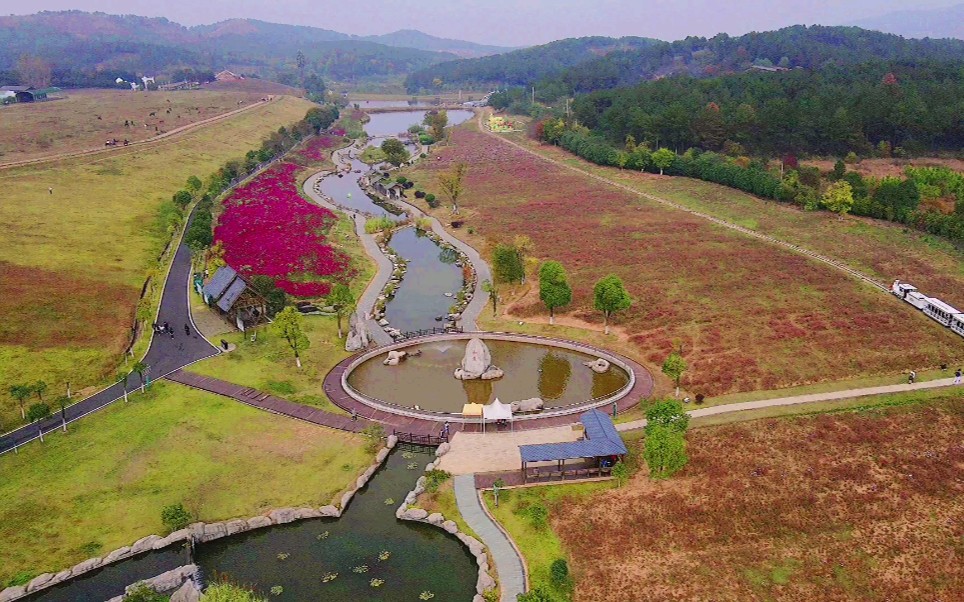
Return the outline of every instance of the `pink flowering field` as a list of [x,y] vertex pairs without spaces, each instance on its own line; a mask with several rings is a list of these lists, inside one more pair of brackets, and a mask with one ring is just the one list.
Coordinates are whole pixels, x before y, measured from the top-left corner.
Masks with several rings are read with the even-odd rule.
[[299,165],[288,162],[281,162],[271,167],[246,184],[235,189],[225,201],[215,232],[215,240],[223,245],[225,262],[246,277],[263,275],[273,278],[279,287],[295,297],[315,297],[327,295],[333,282],[348,282],[354,274],[348,255],[328,242],[326,234],[337,218],[331,211],[313,204],[301,197],[297,188]]
[[300,163],[319,163],[325,161],[329,156],[332,149],[342,145],[344,132],[340,135],[328,134],[322,134],[311,138],[296,151],[292,152],[292,158]]

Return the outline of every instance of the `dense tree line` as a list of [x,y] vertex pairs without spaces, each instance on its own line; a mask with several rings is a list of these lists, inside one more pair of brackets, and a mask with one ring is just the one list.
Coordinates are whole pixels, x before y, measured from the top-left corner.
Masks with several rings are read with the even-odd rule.
[[612,142],[621,143],[629,136],[680,151],[693,146],[716,151],[735,144],[752,153],[768,154],[788,153],[844,156],[850,150],[865,156],[874,151],[917,154],[937,150],[961,150],[964,144],[964,62],[934,62],[900,63],[875,62],[858,65],[826,67],[817,71],[797,70],[780,73],[750,73],[704,80],[678,76],[625,88],[600,91],[578,97],[572,106],[578,121]]
[[618,38],[600,37],[586,37],[565,39],[546,44],[502,54],[472,59],[449,61],[421,69],[408,76],[405,86],[412,93],[462,87],[484,87],[527,86],[548,78],[557,77],[568,68],[608,52],[646,47],[660,42],[649,38],[629,37]]
[[[631,138],[623,148],[616,148],[607,139],[593,134],[582,126],[565,124],[562,119],[550,118],[537,124],[533,133],[546,142],[554,143],[596,164],[700,179],[739,189],[761,197],[794,204],[806,210],[826,209],[840,213],[851,213],[902,223],[920,230],[946,237],[958,243],[964,243],[964,176],[945,167],[907,168],[905,178],[865,178],[855,171],[848,171],[844,162],[839,160],[833,172],[822,174],[817,168],[799,166],[794,158],[787,158],[781,168],[772,167],[765,162],[744,156],[732,157],[692,147],[680,155],[667,148],[652,150],[646,144],[636,145]],[[953,211],[942,210],[938,201],[949,201]]]

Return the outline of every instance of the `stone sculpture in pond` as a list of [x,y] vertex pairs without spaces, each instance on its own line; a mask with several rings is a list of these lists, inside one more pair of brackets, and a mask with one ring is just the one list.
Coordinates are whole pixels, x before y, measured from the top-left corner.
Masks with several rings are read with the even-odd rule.
[[489,380],[500,379],[504,374],[502,370],[491,364],[491,354],[488,348],[480,338],[472,338],[467,342],[465,353],[459,368],[454,373],[455,378],[461,380],[472,380],[476,379]]

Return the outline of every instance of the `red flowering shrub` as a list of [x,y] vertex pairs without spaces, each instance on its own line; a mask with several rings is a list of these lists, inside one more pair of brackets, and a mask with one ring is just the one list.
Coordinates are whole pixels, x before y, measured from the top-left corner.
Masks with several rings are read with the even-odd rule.
[[353,276],[349,256],[327,243],[325,233],[337,219],[331,211],[305,201],[298,193],[296,175],[299,165],[283,162],[271,167],[246,184],[235,189],[223,203],[223,210],[215,230],[215,240],[223,244],[225,261],[244,276],[263,275],[273,278],[278,286],[295,297],[314,297],[328,294],[331,282],[347,282]]
[[323,162],[328,158],[330,150],[338,146],[342,140],[342,136],[323,134],[312,138],[299,149],[292,154],[295,158],[304,160],[306,162]]

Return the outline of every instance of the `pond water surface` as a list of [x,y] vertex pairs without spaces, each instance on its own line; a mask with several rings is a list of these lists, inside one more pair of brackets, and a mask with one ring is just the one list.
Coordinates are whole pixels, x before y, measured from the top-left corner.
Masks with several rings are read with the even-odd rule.
[[465,402],[488,404],[497,397],[504,403],[538,397],[543,399],[547,408],[571,405],[614,393],[629,383],[629,375],[614,364],[606,373],[598,374],[582,364],[597,358],[588,354],[536,344],[484,339],[492,355],[492,364],[506,372],[502,379],[487,381],[478,380],[460,381],[452,376],[464,356],[466,341],[440,341],[413,345],[405,351],[422,353],[418,356],[410,356],[396,366],[385,366],[381,356],[366,361],[348,375],[348,385],[365,395],[396,404],[439,412],[460,413]]
[[[432,592],[436,601],[468,601],[473,598],[478,569],[471,554],[457,539],[435,526],[396,519],[394,513],[423,472],[426,464],[434,459],[430,448],[404,446],[396,449],[366,487],[358,492],[341,518],[307,520],[233,536],[199,546],[195,557],[207,580],[224,576],[235,582],[250,586],[265,595],[276,585],[284,588],[281,594],[268,596],[272,602],[326,601],[331,602],[394,601],[417,601],[422,592]],[[377,587],[372,587],[372,578],[385,582]],[[380,561],[379,554],[388,551],[388,558]],[[338,574],[325,583],[325,575]],[[287,554],[283,561],[278,554]]]

